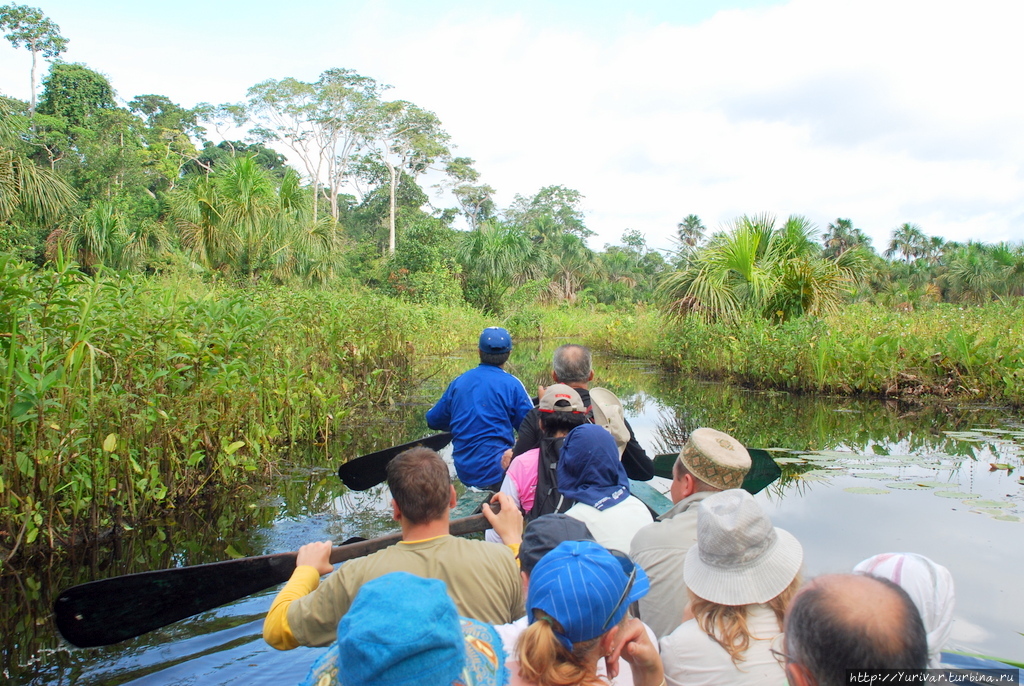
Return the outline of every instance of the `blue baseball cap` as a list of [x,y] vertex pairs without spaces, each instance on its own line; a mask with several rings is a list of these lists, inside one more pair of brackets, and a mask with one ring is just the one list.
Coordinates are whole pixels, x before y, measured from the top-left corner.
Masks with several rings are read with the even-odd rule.
[[571,652],[575,643],[598,638],[621,621],[631,603],[646,595],[649,590],[649,580],[643,569],[624,554],[617,551],[613,552],[592,541],[564,541],[537,562],[530,577],[526,607],[531,624],[539,619],[538,610],[555,620],[561,629],[551,626],[557,638]]
[[499,354],[511,352],[513,346],[510,334],[506,329],[499,327],[488,327],[482,331],[479,340],[479,351],[490,354]]
[[492,626],[467,618],[460,618],[442,580],[422,578],[405,572],[394,572],[365,583],[338,625],[337,640],[313,665],[302,686],[412,686],[422,684],[440,685],[470,683],[486,686],[497,686],[506,683],[508,675],[501,640]]

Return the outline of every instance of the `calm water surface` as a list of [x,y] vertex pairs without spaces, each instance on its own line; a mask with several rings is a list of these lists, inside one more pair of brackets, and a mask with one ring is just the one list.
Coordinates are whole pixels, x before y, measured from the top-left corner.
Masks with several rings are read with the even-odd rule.
[[[676,451],[684,433],[703,425],[727,431],[751,446],[778,449],[785,476],[757,497],[778,525],[794,533],[804,546],[806,575],[848,571],[859,561],[877,552],[910,551],[926,555],[951,569],[957,585],[957,609],[952,641],[957,647],[1020,661],[1024,658],[1024,620],[1024,487],[1020,482],[1024,432],[1021,417],[999,408],[955,406],[912,406],[874,401],[799,397],[778,393],[760,393],[673,377],[647,365],[600,357],[595,362],[598,383],[617,392],[642,445],[652,454]],[[53,597],[68,585],[125,573],[291,550],[310,540],[377,535],[390,529],[384,486],[364,493],[348,492],[335,477],[340,455],[358,455],[429,433],[421,416],[455,374],[473,364],[472,355],[425,361],[423,375],[435,374],[406,402],[368,425],[350,428],[339,442],[290,456],[272,490],[226,504],[212,503],[202,516],[184,514],[124,538],[118,546],[90,552],[78,560],[2,579],[3,678],[15,684],[286,684],[300,682],[321,649],[276,652],[261,641],[262,620],[277,588],[119,645],[100,649],[73,650],[57,637],[47,610]],[[510,367],[534,394],[536,383],[548,383],[551,345],[518,345]]]

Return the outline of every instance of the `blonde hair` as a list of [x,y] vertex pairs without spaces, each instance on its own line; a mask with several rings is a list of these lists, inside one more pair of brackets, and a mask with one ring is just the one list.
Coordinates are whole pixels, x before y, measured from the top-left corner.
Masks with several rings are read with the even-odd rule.
[[599,647],[600,637],[575,643],[572,651],[567,650],[555,634],[555,630],[562,631],[562,627],[556,620],[540,610],[534,609],[536,620],[521,634],[516,644],[516,649],[520,675],[525,680],[539,686],[606,686],[609,682],[596,674],[597,659],[593,655]]
[[[727,651],[736,667],[744,660],[744,654],[749,647],[751,638],[747,625],[748,605],[733,606],[720,604],[701,598],[688,589],[691,610],[700,628]],[[784,617],[790,603],[802,584],[802,576],[798,573],[786,589],[765,604],[774,611],[780,631],[783,629]]]

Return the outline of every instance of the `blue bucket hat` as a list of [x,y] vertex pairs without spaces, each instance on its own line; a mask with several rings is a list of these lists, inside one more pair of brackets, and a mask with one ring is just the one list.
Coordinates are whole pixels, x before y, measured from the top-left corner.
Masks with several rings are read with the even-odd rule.
[[480,351],[489,354],[495,354],[510,353],[513,347],[511,337],[509,333],[506,329],[498,327],[488,327],[483,330],[480,336],[478,346]]
[[558,545],[538,562],[530,576],[526,606],[531,624],[539,619],[536,611],[540,610],[555,620],[561,626],[562,632],[552,627],[557,638],[571,652],[575,643],[598,638],[621,621],[631,603],[646,595],[649,590],[649,580],[643,569],[623,553],[609,550],[592,541],[567,541]]
[[558,488],[563,496],[603,510],[625,500],[630,495],[628,479],[620,460],[618,449],[614,437],[604,428],[594,424],[584,424],[573,429],[564,439],[557,467]]
[[339,622],[336,642],[314,663],[302,686],[409,686],[421,684],[464,686],[499,686],[507,681],[508,675],[501,640],[492,626],[468,618],[460,618],[442,580],[421,578],[405,572],[394,572],[370,581],[362,586],[348,611]]

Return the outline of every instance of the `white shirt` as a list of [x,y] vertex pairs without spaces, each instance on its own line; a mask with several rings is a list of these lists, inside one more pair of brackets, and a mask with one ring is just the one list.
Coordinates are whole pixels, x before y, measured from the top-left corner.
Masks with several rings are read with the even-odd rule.
[[577,503],[567,510],[566,514],[583,522],[587,525],[596,542],[606,548],[620,551],[628,554],[632,538],[643,527],[653,522],[653,518],[646,505],[636,497],[631,495],[623,501],[603,510],[599,510],[583,503]]
[[783,668],[770,652],[771,647],[782,648],[782,634],[774,612],[766,605],[748,605],[747,627],[751,636],[750,644],[738,666],[734,664],[728,652],[702,630],[694,618],[683,623],[659,642],[667,683],[671,686],[717,686],[723,684],[734,686],[786,686],[786,676]]

